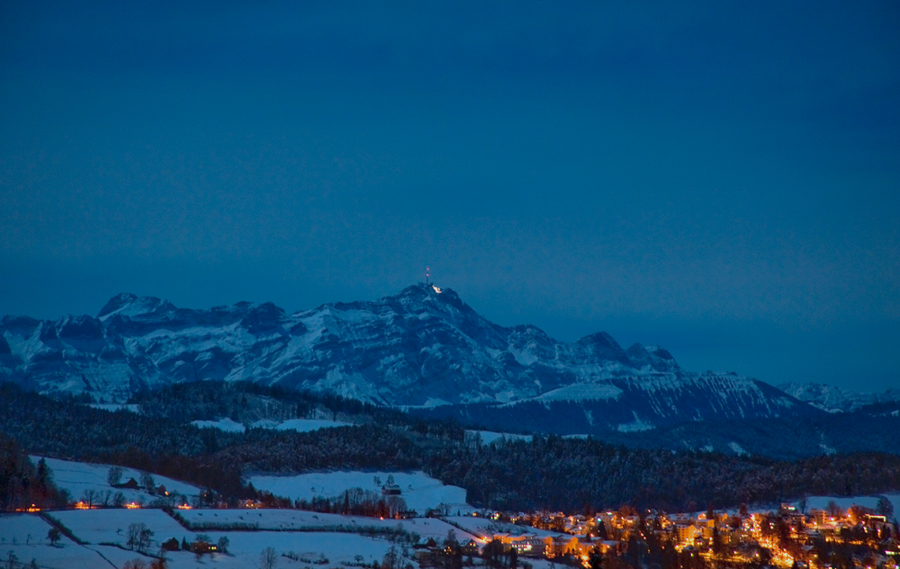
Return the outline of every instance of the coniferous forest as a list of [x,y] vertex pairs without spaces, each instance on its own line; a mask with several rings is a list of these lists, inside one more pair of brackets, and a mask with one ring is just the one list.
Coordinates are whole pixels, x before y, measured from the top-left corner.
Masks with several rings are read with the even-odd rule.
[[[342,469],[421,470],[446,483],[466,488],[470,504],[491,508],[514,510],[552,509],[571,512],[628,505],[681,511],[779,501],[811,494],[850,495],[878,493],[900,488],[900,456],[888,453],[848,453],[788,460],[652,448],[631,448],[598,440],[535,435],[529,440],[501,440],[488,445],[452,421],[425,421],[405,414],[344,399],[237,384],[205,383],[185,384],[135,398],[143,413],[98,410],[72,400],[55,400],[5,384],[0,385],[0,431],[2,435],[2,504],[7,510],[30,495],[49,502],[64,499],[25,458],[25,453],[134,467],[192,483],[216,491],[226,498],[261,497],[242,481],[242,474],[263,472],[283,474]],[[288,418],[314,416],[345,421],[354,425],[302,433],[256,428],[239,433],[197,428],[189,421],[227,416],[248,424],[260,418]]]

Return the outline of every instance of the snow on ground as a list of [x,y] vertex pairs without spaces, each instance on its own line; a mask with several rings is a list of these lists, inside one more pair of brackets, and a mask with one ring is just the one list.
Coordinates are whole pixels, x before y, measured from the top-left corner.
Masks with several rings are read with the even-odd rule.
[[[94,464],[49,458],[44,458],[48,467],[52,470],[54,481],[58,487],[68,490],[74,500],[81,500],[86,490],[93,490],[103,493],[110,491],[114,494],[120,491],[124,494],[126,502],[139,501],[149,502],[156,498],[143,490],[122,489],[114,488],[107,483],[107,476],[111,465],[105,464]],[[153,474],[153,478],[157,486],[164,485],[168,493],[178,493],[190,497],[199,494],[200,490],[196,487],[189,484]],[[142,472],[135,469],[123,467],[122,483],[126,482],[133,477],[139,484]],[[30,456],[35,465],[43,457],[37,456]]]
[[[189,532],[160,510],[107,510],[51,512],[53,516],[62,521],[78,538],[91,543],[82,546],[63,537],[56,547],[50,546],[46,536],[51,526],[36,515],[28,514],[0,515],[0,538],[5,560],[7,551],[12,551],[18,560],[28,563],[34,558],[39,566],[73,569],[105,567],[121,568],[129,560],[142,559],[148,564],[152,559],[126,547],[128,525],[143,522],[153,533],[153,540],[148,552],[155,555],[159,552],[159,544],[172,537],[194,541],[198,533]],[[205,555],[199,560],[189,551],[166,552],[170,569],[195,569],[198,565],[223,569],[241,569],[258,566],[260,552],[267,547],[274,548],[278,557],[277,566],[284,568],[311,566],[309,561],[295,561],[282,555],[290,552],[311,560],[328,559],[326,567],[338,566],[341,562],[354,562],[359,554],[370,566],[373,561],[381,561],[392,544],[387,539],[347,533],[267,531],[202,532],[215,544],[222,537],[228,537],[228,554]],[[441,538],[446,537],[448,525],[438,520],[414,520],[420,525],[425,522],[435,525],[435,535],[442,529]]]
[[[259,523],[259,531],[222,531],[214,528],[189,531],[161,510],[151,509],[58,510],[50,513],[86,544],[82,547],[64,538],[56,549],[47,545],[46,536],[50,526],[37,516],[25,514],[0,516],[0,538],[10,544],[14,538],[22,545],[28,534],[43,540],[42,551],[32,543],[28,547],[34,549],[15,554],[27,562],[32,558],[47,560],[46,565],[60,567],[96,567],[105,565],[96,552],[102,553],[112,566],[120,567],[127,561],[141,557],[140,553],[127,549],[128,529],[131,524],[142,523],[154,533],[148,552],[156,554],[162,542],[173,538],[190,542],[202,533],[214,544],[224,536],[229,540],[228,555],[204,555],[201,562],[205,566],[227,569],[257,566],[260,552],[267,547],[273,547],[279,556],[291,551],[308,559],[327,558],[329,567],[345,562],[353,562],[358,554],[368,563],[381,560],[392,543],[384,536],[366,536],[355,533],[312,531],[325,526],[401,528],[408,532],[442,541],[452,529],[460,540],[477,539],[475,535],[462,531],[439,519],[388,520],[289,510],[187,510],[179,512],[191,523],[213,522],[218,524]],[[195,569],[198,561],[192,553],[179,551],[166,553],[172,569]],[[279,557],[278,567],[308,567],[309,562],[297,562],[285,557]],[[85,560],[73,565],[68,562],[70,556]],[[67,560],[55,564],[50,560]]]
[[[36,514],[0,514],[0,546],[7,546],[13,544],[29,545],[50,544],[47,538],[48,532],[53,527]],[[73,543],[63,536],[59,544]]]
[[113,412],[123,410],[131,412],[138,414],[141,412],[140,406],[136,404],[89,404],[89,407],[102,410]]
[[[281,422],[270,420],[260,420],[255,422],[250,426],[253,428],[263,428],[281,430],[294,430],[298,432],[307,432],[325,428],[352,426],[351,423],[320,419],[292,419]],[[201,428],[216,428],[224,431],[233,432],[245,432],[245,426],[229,418],[224,418],[214,421],[206,421],[198,420],[190,423]]]
[[[841,497],[819,496],[814,496],[808,497],[806,506],[807,510],[814,509],[826,510],[829,502],[833,501],[841,508],[846,511],[851,505],[856,505],[875,510],[880,496],[884,496],[891,502],[894,512],[894,516],[900,519],[900,493],[894,493],[892,494],[882,494],[871,496]],[[790,503],[797,507],[799,502],[795,501]]]
[[[309,532],[305,533],[277,532],[232,532],[225,534],[209,534],[215,540],[221,535],[227,535],[230,541],[229,550],[233,558],[227,565],[224,559],[219,567],[229,567],[242,568],[258,566],[260,552],[267,547],[273,547],[279,556],[290,551],[308,559],[328,558],[328,564],[324,567],[337,567],[341,562],[353,562],[356,555],[362,556],[364,561],[370,564],[374,561],[381,561],[391,545],[390,541],[350,534]],[[309,566],[309,562],[294,561],[284,557],[279,557],[277,567],[302,567]],[[181,569],[179,565],[173,564],[172,569]],[[193,569],[196,564],[184,565]]]
[[531,534],[540,537],[557,536],[561,533],[555,533],[528,526],[521,526],[509,523],[499,522],[484,517],[462,516],[446,517],[447,521],[473,534],[482,538],[486,537],[489,539],[496,533],[506,533],[513,535]]
[[125,547],[128,539],[128,529],[131,524],[143,523],[154,532],[151,550],[156,551],[160,543],[174,537],[180,542],[182,538],[192,539],[195,533],[187,530],[161,509],[97,509],[95,510],[71,510],[50,512],[49,515],[56,519],[72,531],[75,536],[82,541],[92,544],[118,544]]
[[470,507],[465,503],[466,491],[460,487],[446,485],[422,472],[405,473],[399,472],[366,472],[352,471],[345,472],[310,473],[293,476],[282,476],[260,475],[252,476],[249,480],[256,489],[268,491],[277,496],[287,497],[293,500],[300,499],[310,500],[315,497],[338,497],[346,490],[356,487],[380,493],[382,485],[386,483],[388,476],[393,475],[395,482],[403,493],[399,496],[405,500],[408,508],[424,514],[427,509],[434,508],[443,503],[449,505],[452,513],[458,509],[462,512],[469,511]]
[[[357,516],[345,516],[337,514],[327,514],[308,511],[271,509],[249,510],[202,510],[198,509],[178,512],[191,524],[198,526],[202,524],[214,524],[221,527],[208,526],[209,532],[233,524],[255,524],[258,530],[277,530],[281,531],[300,530],[309,531],[331,527],[361,528],[370,527],[389,529],[401,528],[410,533],[415,533],[422,537],[431,537],[442,541],[450,530],[454,530],[459,540],[476,539],[475,535],[466,533],[439,519],[433,518],[419,518],[404,520],[385,519]],[[207,532],[207,527],[201,531]]]
[[320,419],[291,419],[281,423],[275,428],[278,430],[294,430],[300,432],[305,432],[312,431],[324,428],[328,428],[348,426],[352,426],[351,423]]
[[480,435],[482,440],[483,444],[490,444],[500,439],[517,440],[522,440],[530,442],[533,437],[530,435],[485,431],[467,430],[466,433],[474,436],[476,434]]
[[[95,551],[105,559],[107,563],[102,566],[108,569],[112,567],[120,568],[130,561],[141,560],[148,566],[153,560],[153,558],[136,551],[108,545],[90,545],[83,548]],[[147,552],[156,555],[159,551],[158,547],[152,549]]]
[[622,394],[622,390],[612,385],[600,383],[577,383],[552,390],[534,398],[535,401],[554,401],[558,400],[569,401],[592,400],[616,400]]
[[12,552],[19,562],[30,563],[33,558],[40,567],[62,567],[75,569],[100,567],[107,565],[97,552],[80,546],[62,535],[56,546],[51,546],[47,536],[52,526],[35,514],[0,514],[0,547],[4,560],[8,559],[8,552]]
[[[839,497],[827,496],[807,496],[806,513],[813,509],[827,510],[828,503],[833,500],[844,512],[851,506],[856,505],[875,510],[880,497],[884,496],[892,503],[894,510],[894,517],[900,518],[900,493],[888,493],[869,496]],[[780,503],[769,503],[767,504],[756,504],[749,506],[749,512],[754,513],[765,513],[779,510]],[[784,502],[799,508],[799,499],[789,502]],[[738,513],[738,508],[723,510],[733,514]],[[699,515],[703,511],[696,511],[693,515]]]
[[646,423],[640,419],[636,412],[632,411],[634,417],[634,421],[617,425],[616,429],[621,432],[638,432],[650,430],[655,428],[654,424]]
[[228,432],[244,432],[245,428],[243,424],[236,422],[229,418],[225,418],[223,419],[219,419],[215,421],[205,420],[200,420],[192,421],[191,424],[199,428],[214,428]]

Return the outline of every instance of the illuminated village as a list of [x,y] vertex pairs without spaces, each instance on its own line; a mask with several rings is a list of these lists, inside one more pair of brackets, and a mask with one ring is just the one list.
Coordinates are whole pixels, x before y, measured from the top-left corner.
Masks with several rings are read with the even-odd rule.
[[[789,504],[784,504],[776,511],[750,513],[745,506],[734,512],[709,512],[697,514],[670,514],[649,510],[641,512],[629,507],[588,517],[583,515],[566,516],[562,513],[520,514],[510,516],[496,511],[490,516],[503,531],[485,532],[481,552],[487,559],[496,553],[506,555],[506,567],[514,567],[519,559],[523,565],[531,558],[545,558],[561,564],[612,569],[628,567],[677,567],[689,569],[708,567],[736,567],[740,566],[827,569],[862,567],[873,569],[895,569],[900,559],[900,541],[897,537],[897,525],[889,520],[889,516],[858,506],[843,510],[832,501],[827,509],[810,509],[804,512]],[[460,544],[470,552],[475,544]],[[428,554],[418,557],[427,566]],[[445,546],[443,554],[451,553]]]
[[[878,512],[855,504],[845,511],[832,500],[825,509],[807,508],[803,499],[798,507],[788,503],[773,511],[750,511],[743,505],[739,510],[672,514],[651,510],[639,511],[629,506],[592,515],[566,515],[562,512],[516,513],[474,511],[468,515],[450,515],[438,508],[425,513],[426,518],[436,518],[458,529],[460,534],[476,535],[477,539],[457,539],[452,530],[446,539],[422,538],[404,548],[407,563],[393,567],[377,564],[382,569],[411,568],[413,560],[421,567],[485,566],[497,569],[530,569],[538,563],[595,569],[658,568],[695,569],[733,567],[812,569],[896,569],[900,560],[900,541],[891,503],[884,498],[878,505]],[[245,500],[230,505],[208,496],[205,505],[198,501],[194,506],[175,500],[163,488],[158,501],[149,505],[133,502],[112,506],[132,510],[161,507],[182,524],[185,520],[175,512],[199,508],[209,511],[236,510],[283,511],[267,501]],[[218,548],[202,535],[181,548],[200,554],[214,554]],[[69,507],[78,510],[105,509],[104,505],[80,500]],[[411,511],[394,514],[394,519],[408,521],[417,514]],[[33,505],[17,511],[35,513],[42,509]],[[392,519],[375,515],[382,521]],[[173,550],[180,549],[176,539]]]

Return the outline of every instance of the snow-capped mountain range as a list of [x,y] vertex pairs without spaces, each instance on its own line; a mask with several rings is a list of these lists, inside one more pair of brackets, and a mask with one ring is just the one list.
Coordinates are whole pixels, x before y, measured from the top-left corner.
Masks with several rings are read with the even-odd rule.
[[830,413],[853,412],[867,405],[897,401],[900,401],[900,389],[888,389],[884,392],[870,393],[850,392],[837,387],[824,384],[812,383],[804,384],[786,383],[778,386],[781,390],[798,399]]
[[666,422],[721,418],[772,417],[821,412],[764,382],[731,374],[699,374],[683,371],[666,349],[636,344],[625,350],[607,333],[592,334],[571,343],[558,342],[533,325],[504,327],[489,322],[464,303],[454,291],[420,283],[377,301],[326,304],[312,310],[289,314],[271,303],[244,303],[204,310],[182,309],[158,298],[121,294],[111,299],[96,316],[67,316],[55,321],[7,316],[0,321],[0,379],[13,381],[42,393],[88,393],[96,402],[122,402],[136,392],[178,382],[206,380],[225,381],[245,380],[270,385],[337,394],[381,405],[427,407],[448,404],[507,404],[533,402],[545,405],[560,401],[604,402],[604,410],[614,406],[616,419],[588,418],[621,429],[644,429]]

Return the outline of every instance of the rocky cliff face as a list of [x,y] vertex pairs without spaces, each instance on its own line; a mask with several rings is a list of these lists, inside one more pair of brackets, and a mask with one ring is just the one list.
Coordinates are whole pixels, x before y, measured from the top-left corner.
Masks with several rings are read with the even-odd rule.
[[454,291],[420,283],[380,300],[324,305],[312,310],[289,314],[272,304],[243,303],[204,310],[180,309],[161,299],[122,294],[111,299],[96,316],[68,316],[53,322],[6,316],[0,323],[0,377],[45,393],[88,393],[97,401],[122,401],[137,391],[176,382],[245,380],[297,389],[329,392],[382,405],[431,406],[446,404],[507,404],[525,401],[605,401],[637,429],[660,420],[696,420],[719,417],[770,416],[792,413],[810,407],[760,381],[728,375],[704,376],[683,371],[668,352],[655,346],[634,345],[625,350],[607,333],[596,333],[572,343],[560,343],[533,326],[502,327],[487,321],[463,302]]

